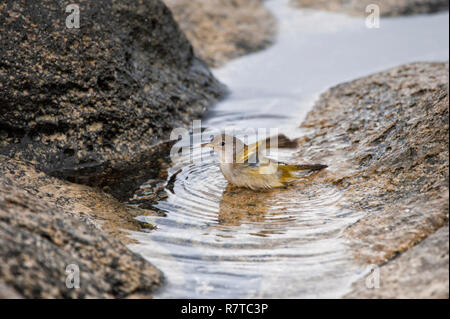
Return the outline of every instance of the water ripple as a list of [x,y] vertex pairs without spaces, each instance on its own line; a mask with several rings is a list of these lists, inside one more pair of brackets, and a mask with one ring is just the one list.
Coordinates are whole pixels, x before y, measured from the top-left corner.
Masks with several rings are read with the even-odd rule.
[[[168,197],[157,205],[167,216],[147,218],[159,228],[151,233],[133,233],[140,244],[130,246],[163,271],[167,279],[165,287],[155,297],[216,298],[263,297],[339,297],[346,292],[353,280],[361,274],[361,269],[353,263],[352,256],[341,237],[343,230],[360,218],[358,214],[344,210],[345,197],[329,182],[314,176],[301,180],[293,187],[265,192],[232,189],[222,176],[213,157],[203,150],[201,161],[192,162],[184,157],[174,164],[170,171],[174,177],[173,189],[167,191]],[[376,32],[365,27],[364,18],[356,18],[326,12],[293,10],[287,0],[266,2],[279,21],[279,33],[276,43],[267,50],[237,59],[214,71],[215,76],[230,88],[230,96],[214,108],[204,125],[218,129],[233,127],[241,129],[297,127],[320,92],[331,86],[395,65],[418,60],[448,60],[448,13],[432,15],[386,19]],[[317,158],[337,158],[324,173],[330,176],[348,168],[344,158],[339,157],[344,145],[337,145],[332,149],[316,149]]]
[[[182,158],[171,168],[170,173],[177,173],[172,192],[168,192],[168,198],[156,206],[167,213],[165,217],[146,217],[147,221],[157,225],[158,229],[151,233],[134,233],[134,237],[142,243],[132,247],[164,271],[168,279],[167,286],[155,297],[273,297],[326,296],[332,287],[340,286],[350,276],[354,276],[357,270],[349,261],[347,248],[339,239],[343,229],[358,218],[349,214],[344,214],[341,207],[342,195],[332,187],[314,187],[310,180],[308,187],[302,187],[304,181],[293,187],[262,192],[234,188],[228,185],[211,154],[206,150],[199,155],[203,160],[192,163],[186,158]],[[288,284],[290,289],[282,290]],[[343,273],[333,273],[337,269]],[[320,276],[320,281],[312,280]]]

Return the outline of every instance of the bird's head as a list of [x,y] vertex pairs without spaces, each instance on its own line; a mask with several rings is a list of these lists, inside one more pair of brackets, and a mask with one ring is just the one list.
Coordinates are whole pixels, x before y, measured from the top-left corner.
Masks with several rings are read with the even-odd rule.
[[215,136],[210,142],[200,145],[203,147],[208,147],[213,148],[215,152],[219,155],[219,161],[226,163],[234,163],[236,158],[236,154],[238,154],[243,151],[246,144],[236,137],[225,134],[220,134]]

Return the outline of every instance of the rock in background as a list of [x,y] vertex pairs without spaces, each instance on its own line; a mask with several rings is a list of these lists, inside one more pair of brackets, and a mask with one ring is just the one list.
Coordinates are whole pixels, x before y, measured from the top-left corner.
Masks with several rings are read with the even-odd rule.
[[363,215],[358,222],[345,230],[344,236],[357,261],[363,264],[375,264],[381,266],[381,284],[379,289],[367,289],[363,281],[354,285],[354,292],[347,297],[383,297],[387,298],[414,297],[448,297],[448,228],[443,228],[448,225],[449,167],[449,103],[448,96],[449,84],[449,63],[411,63],[333,87],[321,95],[302,125],[306,134],[300,141],[301,157],[323,162],[330,165],[322,180],[315,183],[330,183],[343,192],[342,209],[350,214]]
[[196,54],[213,67],[218,67],[230,60],[248,53],[263,49],[273,42],[276,32],[276,20],[263,5],[263,0],[164,0],[174,14],[175,18],[195,49]]
[[174,21],[168,8],[159,0],[139,0],[78,1],[80,12],[80,29],[66,27],[66,0],[27,2],[10,1],[0,4],[0,153],[32,162],[37,168],[51,175],[79,183],[101,187],[121,199],[127,199],[136,187],[149,178],[159,174],[159,169],[170,149],[169,134],[174,127],[187,126],[192,119],[197,118],[224,93],[224,87],[214,79],[205,64],[194,55],[191,45]]
[[420,14],[432,13],[449,9],[449,0],[367,0],[290,0],[291,6],[302,8],[309,8],[321,10],[326,10],[344,13],[357,16],[362,16],[367,15],[366,8],[369,4],[377,4],[380,8],[380,16],[392,16]]

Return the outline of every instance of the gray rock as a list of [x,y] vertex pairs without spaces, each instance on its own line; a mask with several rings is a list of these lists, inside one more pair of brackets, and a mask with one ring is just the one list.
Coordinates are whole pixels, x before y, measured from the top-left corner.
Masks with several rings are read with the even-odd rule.
[[[64,212],[55,206],[19,188],[11,182],[0,176],[0,261],[0,280],[6,287],[0,289],[2,293],[7,292],[6,297],[12,297],[11,292],[27,298],[106,298],[136,296],[147,296],[161,284],[162,276],[160,272],[141,257],[133,253],[124,246],[92,225],[90,226],[71,215]],[[80,269],[80,288],[67,288],[66,283],[67,277],[66,266],[74,264]]]
[[362,16],[367,15],[366,8],[369,4],[375,4],[379,6],[381,16],[392,16],[407,15],[432,13],[440,11],[448,10],[449,6],[449,0],[362,0],[291,0],[292,7],[309,8],[339,12],[357,16]]
[[205,64],[194,55],[192,47],[175,22],[169,9],[159,0],[134,0],[76,1],[80,9],[80,29],[66,27],[66,1],[43,0],[38,2],[26,2],[8,1],[0,4],[0,153],[33,162],[37,168],[51,175],[79,183],[102,187],[120,199],[127,199],[136,187],[149,178],[157,176],[171,145],[167,141],[172,128],[187,125],[191,119],[197,118],[224,93],[224,88],[211,74]]

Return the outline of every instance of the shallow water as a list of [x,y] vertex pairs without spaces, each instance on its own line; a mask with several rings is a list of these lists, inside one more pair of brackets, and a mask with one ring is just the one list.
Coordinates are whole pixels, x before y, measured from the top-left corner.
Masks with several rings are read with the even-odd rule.
[[[339,297],[347,292],[352,282],[367,270],[355,263],[352,254],[341,237],[343,230],[359,219],[363,214],[347,213],[344,208],[346,199],[326,180],[337,171],[345,160],[345,154],[326,171],[301,178],[294,187],[264,192],[232,189],[222,176],[211,152],[197,149],[192,162],[190,157],[179,157],[169,171],[175,183],[167,190],[168,198],[156,204],[166,215],[159,217],[140,217],[156,225],[158,229],[149,233],[132,233],[139,244],[129,246],[163,271],[167,280],[166,285],[155,296],[162,298],[190,297],[224,298],[265,297]],[[336,84],[407,62],[423,60],[448,60],[448,13],[402,18],[381,18],[380,29],[366,29],[363,19],[325,12],[293,9],[287,6],[287,1],[268,1],[267,5],[279,20],[279,35],[276,43],[267,50],[237,59],[214,71],[215,75],[230,88],[231,94],[210,113],[202,126],[219,130],[235,127],[237,136],[252,135],[246,128],[276,128],[292,137],[300,136],[302,132],[297,127],[319,93]],[[286,151],[278,155],[287,160],[292,152]],[[339,153],[340,145],[335,145],[335,152]]]

